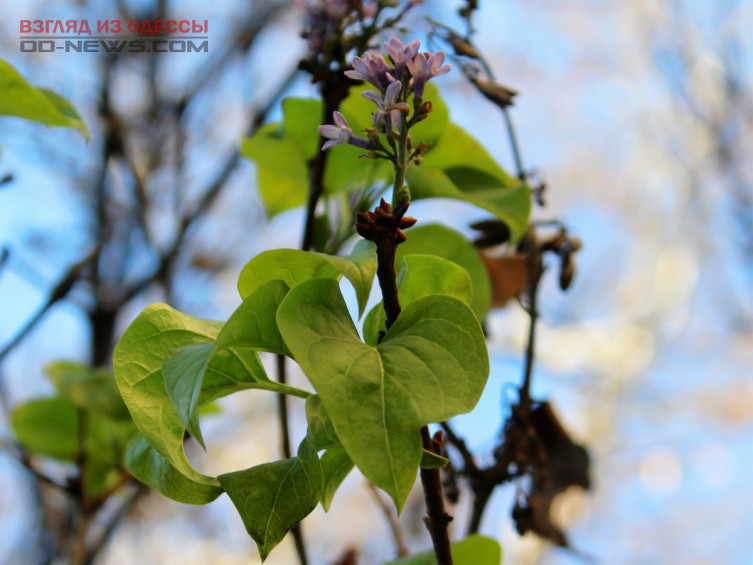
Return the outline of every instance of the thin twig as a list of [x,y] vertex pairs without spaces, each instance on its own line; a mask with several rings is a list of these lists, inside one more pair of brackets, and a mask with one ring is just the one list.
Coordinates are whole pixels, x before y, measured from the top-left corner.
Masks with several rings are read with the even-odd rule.
[[368,480],[366,483],[368,489],[382,511],[385,517],[391,532],[396,548],[398,557],[402,558],[408,555],[409,551],[405,543],[402,530],[393,509],[384,499],[380,494],[376,486]]
[[471,535],[479,531],[484,510],[495,487],[499,482],[493,473],[492,469],[480,469],[476,463],[473,455],[462,438],[458,437],[448,422],[442,422],[441,425],[449,442],[456,448],[463,458],[464,466],[460,472],[468,478],[473,496],[473,501],[467,527],[467,535]]
[[[192,225],[200,219],[216,199],[240,161],[240,155],[236,149],[227,158],[217,174],[207,186],[201,191],[202,197],[192,212],[186,214],[182,219],[172,244],[166,251],[161,254],[157,267],[149,274],[125,289],[121,298],[121,304],[125,304],[143,291],[169,271],[183,244]],[[298,69],[294,69],[288,75],[276,92],[265,104],[255,112],[247,129],[248,135],[253,134],[260,126],[279,99],[298,75]]]
[[541,276],[541,255],[534,239],[527,243],[526,258],[526,295],[527,301],[526,308],[529,318],[529,324],[522,385],[520,389],[520,407],[526,411],[530,406],[531,400],[530,393],[535,352],[535,338],[536,322],[538,317],[537,302],[538,287]]
[[91,565],[112,536],[115,530],[120,523],[127,515],[140,498],[149,492],[148,487],[136,483],[136,487],[132,493],[126,496],[124,501],[106,524],[101,534],[90,544],[84,561],[84,565]]
[[[99,247],[97,247],[81,261],[70,267],[63,277],[55,286],[46,300],[0,351],[0,364],[7,355],[30,333],[44,317],[51,307],[67,296],[74,284],[79,278],[83,268],[90,263],[97,254]],[[0,404],[7,416],[10,408],[5,387],[4,373],[0,372]]]

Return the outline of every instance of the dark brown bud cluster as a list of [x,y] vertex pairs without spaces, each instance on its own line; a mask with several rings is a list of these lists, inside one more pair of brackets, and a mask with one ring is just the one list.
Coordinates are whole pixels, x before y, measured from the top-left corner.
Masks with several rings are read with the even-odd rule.
[[391,241],[396,245],[408,239],[402,230],[412,227],[416,222],[415,218],[404,216],[409,206],[408,202],[393,209],[383,198],[380,203],[373,211],[362,212],[357,213],[356,224],[356,230],[363,238],[377,243]]
[[483,96],[501,108],[505,108],[514,104],[513,98],[518,94],[518,91],[506,85],[481,78],[471,77],[471,80]]
[[[425,120],[432,111],[433,107],[431,101],[421,101],[416,110],[414,121],[416,123]],[[420,99],[414,99],[417,101]]]
[[560,233],[548,240],[544,241],[541,247],[542,251],[552,251],[556,253],[560,260],[559,285],[562,290],[566,290],[570,287],[575,273],[576,265],[575,254],[581,249],[582,244],[579,238],[568,235],[564,229]]

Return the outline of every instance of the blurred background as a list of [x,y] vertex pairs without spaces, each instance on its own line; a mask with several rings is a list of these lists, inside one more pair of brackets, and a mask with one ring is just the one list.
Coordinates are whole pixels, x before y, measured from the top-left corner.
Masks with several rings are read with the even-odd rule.
[[[538,219],[560,218],[584,243],[573,288],[562,294],[550,272],[542,286],[533,396],[549,398],[573,438],[591,450],[593,492],[567,492],[555,501],[554,516],[567,530],[575,552],[553,547],[530,534],[520,539],[510,519],[515,486],[498,488],[480,531],[502,541],[506,564],[575,564],[591,557],[604,564],[753,564],[753,166],[753,3],[744,1],[560,2],[480,2],[476,39],[499,80],[521,91],[512,110],[526,167],[538,169],[548,183],[547,206],[534,211]],[[287,1],[211,2],[145,0],[45,2],[1,0],[0,54],[34,84],[51,88],[75,103],[93,133],[89,144],[76,132],[0,117],[0,177],[14,177],[0,186],[0,349],[4,394],[9,405],[52,393],[43,366],[61,359],[94,365],[109,364],[113,343],[143,307],[159,299],[195,316],[225,319],[241,301],[234,287],[241,267],[258,252],[275,247],[298,247],[303,216],[300,207],[267,220],[257,192],[254,165],[238,157],[238,141],[258,123],[279,119],[278,101],[289,95],[315,96],[315,87],[295,67],[307,48],[300,36],[302,8]],[[140,491],[124,508],[96,563],[256,563],[258,553],[226,496],[205,507],[189,507]],[[209,53],[130,54],[116,57],[91,53],[20,53],[18,41],[20,19],[156,19],[162,13],[173,19],[209,20]],[[0,453],[0,563],[43,563],[55,554],[55,534],[67,521],[59,499],[11,454]],[[208,452],[188,451],[197,466],[215,475],[277,458],[278,444],[274,396],[252,390],[220,401],[222,413],[203,420]],[[358,549],[363,564],[394,558],[388,526],[364,478],[354,471],[326,516],[319,507],[303,524],[313,564],[334,563],[350,546]],[[477,411],[454,422],[480,458],[491,457],[511,387],[520,383],[528,316],[512,302],[488,319],[493,374]],[[474,134],[509,171],[513,168],[502,117],[455,71],[437,80],[453,120]],[[404,20],[408,38],[426,38],[426,15],[462,31],[456,3],[436,0],[415,7]],[[431,546],[421,521],[423,498],[417,491],[399,521],[411,549]],[[453,201],[416,202],[411,213],[426,223],[448,206],[456,207],[460,231],[484,214]],[[284,564],[296,561],[291,541],[285,540],[266,562]],[[461,535],[469,500],[462,496],[456,508],[456,535]],[[63,296],[50,300],[51,292],[73,273],[79,278]],[[303,418],[293,421],[295,435],[303,434]]]

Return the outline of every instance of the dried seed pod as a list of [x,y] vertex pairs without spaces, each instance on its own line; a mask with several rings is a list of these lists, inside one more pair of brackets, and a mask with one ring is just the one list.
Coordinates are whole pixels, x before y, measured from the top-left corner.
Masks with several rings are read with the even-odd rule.
[[472,229],[482,232],[480,236],[474,239],[474,245],[478,248],[484,248],[491,247],[505,243],[510,240],[510,229],[505,223],[496,219],[491,220],[485,220],[469,224]]
[[479,54],[472,45],[457,35],[454,34],[446,38],[447,40],[452,46],[456,54],[459,55],[475,59],[479,59]]
[[472,77],[471,80],[481,93],[489,100],[503,109],[514,104],[513,99],[518,93],[518,91],[499,83],[484,79]]
[[568,250],[561,254],[561,263],[559,277],[559,285],[562,290],[565,291],[569,288],[572,282],[574,275],[576,264],[573,250]]

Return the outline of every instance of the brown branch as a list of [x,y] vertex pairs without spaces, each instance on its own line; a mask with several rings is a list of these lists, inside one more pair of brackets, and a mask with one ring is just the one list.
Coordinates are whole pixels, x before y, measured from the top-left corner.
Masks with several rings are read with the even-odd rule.
[[526,252],[526,311],[529,317],[529,325],[525,357],[523,381],[520,391],[520,405],[523,410],[529,410],[531,402],[530,392],[535,351],[535,338],[536,322],[538,317],[537,302],[538,287],[541,278],[542,262],[541,252],[536,241],[535,234],[532,229],[524,238],[521,246]]
[[[427,510],[427,515],[424,520],[431,537],[438,565],[453,565],[453,560],[448,527],[453,518],[445,509],[441,478],[439,469],[429,469],[421,468],[420,473]],[[421,428],[422,443],[425,449],[441,455],[443,440],[442,431],[438,431],[432,440],[427,425]]]
[[478,533],[484,510],[495,487],[501,481],[497,482],[488,469],[480,469],[476,463],[473,455],[468,448],[464,440],[456,435],[448,422],[442,422],[441,425],[450,444],[454,446],[462,456],[464,467],[459,472],[468,478],[473,496],[472,508],[467,527],[467,535]]
[[[404,216],[409,204],[404,204],[394,209],[383,199],[375,211],[357,214],[356,229],[360,235],[376,244],[377,264],[377,276],[383,296],[383,305],[387,320],[386,324],[388,329],[397,320],[401,310],[399,301],[394,262],[397,246],[407,239],[401,229],[412,226],[417,220]],[[438,565],[453,565],[448,527],[452,517],[445,511],[440,473],[438,469],[428,469],[421,468],[420,473],[427,510],[427,515],[424,520],[431,537]],[[423,448],[440,455],[443,442],[441,430],[432,440],[427,425],[421,428]]]

